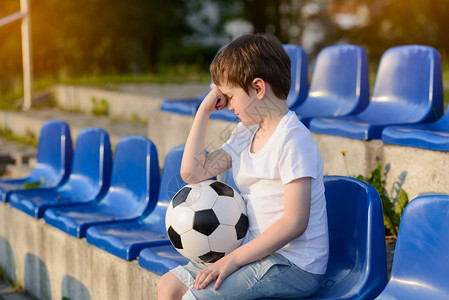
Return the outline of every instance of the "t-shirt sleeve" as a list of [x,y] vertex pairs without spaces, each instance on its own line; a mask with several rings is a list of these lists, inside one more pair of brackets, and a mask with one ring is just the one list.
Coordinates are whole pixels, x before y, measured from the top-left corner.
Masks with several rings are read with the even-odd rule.
[[232,146],[235,140],[235,136],[234,133],[236,129],[235,127],[234,130],[232,132],[231,137],[221,146],[221,150],[222,149],[227,152],[231,157],[232,155],[232,150],[233,146]]
[[241,151],[251,142],[250,137],[251,133],[254,129],[254,128],[246,126],[239,122],[233,130],[230,138],[223,144],[221,148],[228,153],[231,157],[235,157],[235,155],[240,155]]
[[280,144],[279,171],[282,183],[284,185],[298,178],[310,177],[316,179],[319,175],[319,170],[321,169],[322,161],[321,155],[315,142],[311,135],[299,129],[291,130],[287,133],[283,143]]

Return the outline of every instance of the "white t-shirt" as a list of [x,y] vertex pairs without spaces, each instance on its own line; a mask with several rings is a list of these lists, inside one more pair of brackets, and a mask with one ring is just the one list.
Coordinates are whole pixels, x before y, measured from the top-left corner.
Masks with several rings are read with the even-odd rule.
[[309,222],[306,231],[298,238],[293,240],[278,251],[276,251],[307,272],[318,274],[325,274],[327,265],[329,244],[326,205],[323,180],[323,161],[318,148],[308,129],[301,123],[294,112],[289,111],[282,119],[272,135],[263,147],[256,153],[250,153],[250,146],[259,125],[247,126],[240,122],[234,129],[231,137],[222,147],[232,158],[232,169],[235,182],[247,204],[247,209],[249,221],[249,240],[253,239],[282,217],[284,209],[284,185],[296,179],[304,177],[311,177],[311,204]]

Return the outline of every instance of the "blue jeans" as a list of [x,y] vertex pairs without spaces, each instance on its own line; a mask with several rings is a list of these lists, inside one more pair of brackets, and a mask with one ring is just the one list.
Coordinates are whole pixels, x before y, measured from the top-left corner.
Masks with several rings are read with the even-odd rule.
[[232,274],[224,280],[218,290],[213,290],[214,281],[205,289],[197,291],[193,285],[194,279],[200,270],[208,266],[202,263],[191,262],[185,266],[179,267],[171,270],[189,289],[188,294],[198,299],[240,299],[277,298],[302,298],[310,296],[318,290],[321,280],[323,276],[306,272],[292,263],[280,254],[275,253],[265,258],[244,266]]

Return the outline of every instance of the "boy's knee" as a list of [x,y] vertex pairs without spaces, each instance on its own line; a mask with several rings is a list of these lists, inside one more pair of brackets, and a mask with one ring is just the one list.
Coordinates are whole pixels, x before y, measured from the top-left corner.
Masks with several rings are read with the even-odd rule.
[[169,285],[170,287],[170,280],[169,276],[166,275],[168,274],[164,274],[159,280],[157,286],[157,290],[159,295],[160,294],[164,292],[166,292],[170,290]]
[[161,299],[181,299],[183,295],[187,292],[188,288],[174,275],[172,273],[168,272],[161,277],[158,282],[157,287],[158,297]]

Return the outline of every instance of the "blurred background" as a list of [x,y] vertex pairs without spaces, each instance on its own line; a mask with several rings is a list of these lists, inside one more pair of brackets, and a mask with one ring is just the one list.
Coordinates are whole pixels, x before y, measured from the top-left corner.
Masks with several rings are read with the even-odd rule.
[[[380,55],[391,46],[407,44],[421,44],[435,47],[440,51],[444,67],[443,78],[447,78],[447,59],[449,48],[449,0],[188,0],[30,0],[31,36],[34,89],[39,90],[56,83],[89,84],[99,85],[126,82],[209,82],[208,67],[218,48],[241,34],[257,32],[268,32],[278,37],[282,42],[301,45],[307,53],[311,68],[315,56],[323,47],[339,43],[351,43],[365,47],[370,61],[371,73],[375,73]],[[22,94],[22,69],[20,20],[0,28],[0,109],[14,108],[14,103]],[[21,10],[19,0],[0,0],[0,18]]]

